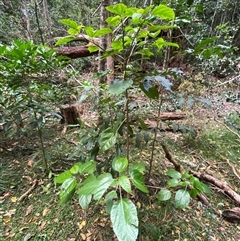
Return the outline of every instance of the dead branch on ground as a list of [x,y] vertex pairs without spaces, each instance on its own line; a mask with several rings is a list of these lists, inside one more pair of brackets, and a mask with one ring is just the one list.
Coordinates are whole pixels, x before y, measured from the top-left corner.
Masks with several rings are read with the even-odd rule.
[[195,171],[191,171],[189,172],[195,176],[200,179],[208,182],[219,188],[221,191],[222,192],[233,200],[238,204],[240,205],[240,195],[233,190],[226,182],[223,182],[219,180],[214,177],[204,173],[200,173]]

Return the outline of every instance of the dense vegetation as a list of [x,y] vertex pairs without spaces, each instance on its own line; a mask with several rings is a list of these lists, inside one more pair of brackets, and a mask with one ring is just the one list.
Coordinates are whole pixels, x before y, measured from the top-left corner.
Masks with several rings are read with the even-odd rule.
[[[1,201],[0,216],[3,223],[0,238],[47,240],[147,240],[235,240],[240,238],[239,222],[240,218],[239,203],[240,117],[239,106],[240,102],[239,89],[240,84],[239,43],[240,36],[239,21],[240,10],[237,1],[168,1],[123,1],[114,4],[110,1],[78,1],[13,1],[6,1],[0,6],[2,27],[0,37],[0,160],[1,178],[0,183]],[[14,227],[25,214],[21,229]],[[225,197],[214,192],[216,188],[223,191]]]

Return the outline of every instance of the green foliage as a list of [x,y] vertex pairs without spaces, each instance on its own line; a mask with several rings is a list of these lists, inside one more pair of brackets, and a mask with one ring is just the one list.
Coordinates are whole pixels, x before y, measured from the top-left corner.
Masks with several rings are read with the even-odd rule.
[[[29,41],[25,42],[16,39],[11,45],[2,46],[0,50],[0,70],[1,74],[0,79],[0,105],[1,121],[4,125],[4,130],[8,136],[19,136],[22,134],[27,135],[29,130],[38,130],[40,145],[43,147],[42,133],[44,125],[46,121],[46,114],[54,114],[53,106],[55,101],[56,104],[63,96],[63,91],[48,80],[49,76],[53,75],[57,69],[63,66],[63,62],[61,58],[57,57],[55,51],[46,47],[37,45]],[[43,156],[47,169],[46,158],[43,150]]]
[[[191,198],[195,198],[198,194],[204,193],[208,194],[211,193],[209,188],[197,178],[192,175],[193,174],[183,173],[183,174],[179,172],[174,169],[168,169],[167,174],[171,179],[167,182],[167,186],[170,188],[175,188],[177,187],[178,189],[175,194],[174,201],[176,208],[183,209],[187,207],[189,205]],[[158,192],[157,197],[159,201],[168,201],[172,196],[171,190],[167,189],[168,188],[163,188]]]
[[[139,59],[149,60],[156,50],[160,52],[166,47],[178,47],[178,44],[166,41],[159,35],[162,30],[175,28],[171,23],[175,16],[173,9],[164,5],[154,6],[143,8],[129,7],[122,3],[106,7],[106,9],[113,14],[106,20],[110,27],[97,30],[90,26],[82,26],[71,20],[60,20],[63,24],[75,30],[67,31],[70,35],[57,43],[65,43],[77,34],[86,34],[90,40],[89,52],[96,51],[101,47],[93,39],[118,30],[118,36],[113,36],[111,47],[102,52],[105,58],[111,56],[117,59],[121,70],[118,76],[108,85],[99,86],[103,94],[99,102],[102,116],[98,129],[86,134],[83,139],[89,154],[83,158],[84,163],[79,163],[55,178],[55,183],[61,183],[64,187],[62,197],[60,193],[60,204],[64,203],[72,197],[73,192],[77,193],[79,202],[82,208],[87,209],[92,202],[105,203],[106,211],[110,216],[114,231],[119,240],[136,240],[138,235],[138,219],[136,206],[129,198],[129,194],[133,195],[139,191],[145,194],[150,194],[149,190],[145,184],[145,166],[143,162],[136,163],[130,156],[129,151],[131,138],[135,136],[135,125],[128,116],[136,114],[130,108],[129,104],[131,91],[138,90],[142,91],[148,98],[153,100],[159,106],[159,114],[164,96],[173,93],[171,81],[164,77],[158,71],[149,71],[148,75],[137,74],[141,67]],[[177,208],[184,208],[190,203],[190,193],[186,190],[191,184],[198,193],[204,192],[202,186],[192,176],[185,176],[173,170],[169,170],[168,174],[172,179],[168,183],[169,188],[180,187],[175,196],[175,204]],[[159,200],[166,201],[171,198],[171,190],[163,189],[158,195]],[[101,163],[97,163],[92,160],[88,161],[90,155],[95,161],[95,157],[102,153],[105,160]],[[142,127],[147,127],[143,119],[136,117]],[[82,87],[87,91],[92,88],[86,83]],[[81,167],[86,165],[92,167],[88,170]],[[87,93],[80,98],[84,100],[88,97]],[[127,24],[119,24],[124,22],[128,18]],[[151,167],[148,172],[151,176]],[[161,20],[163,25],[158,25]],[[149,162],[151,166],[153,158]],[[107,73],[98,74],[103,75]]]

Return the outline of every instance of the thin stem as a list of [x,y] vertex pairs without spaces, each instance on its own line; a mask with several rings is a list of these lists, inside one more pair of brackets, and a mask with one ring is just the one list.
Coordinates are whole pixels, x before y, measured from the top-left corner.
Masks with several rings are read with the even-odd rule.
[[126,100],[126,118],[127,128],[126,143],[126,156],[129,161],[130,144],[129,141],[129,107],[128,109],[129,99],[128,91],[127,89],[125,94]]
[[[163,99],[161,94],[161,97],[159,101],[159,105],[158,109],[157,120],[156,126],[154,132],[153,145],[152,143],[151,155],[149,164],[148,180],[149,181],[152,170],[153,161],[154,153],[155,145],[157,137],[157,133],[161,119],[160,120],[161,110]],[[162,93],[162,91],[159,92]]]
[[[42,153],[45,166],[46,170],[49,170],[49,167],[47,161],[46,154],[43,142],[42,130],[41,129],[39,126],[40,125],[37,125],[38,135],[40,140],[40,144]],[[36,121],[37,121],[37,116],[35,110],[34,112],[34,116]]]

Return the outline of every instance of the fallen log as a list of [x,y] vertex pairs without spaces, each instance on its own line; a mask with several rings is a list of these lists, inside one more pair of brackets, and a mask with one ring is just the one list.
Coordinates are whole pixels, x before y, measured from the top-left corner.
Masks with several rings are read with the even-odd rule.
[[222,212],[222,217],[227,221],[233,223],[240,223],[240,208],[236,207],[231,209],[225,210]]
[[89,46],[76,46],[72,47],[63,47],[55,48],[56,51],[58,55],[61,55],[66,56],[72,59],[73,59],[95,55],[99,52],[98,51],[94,52],[90,52],[88,49]]
[[203,180],[213,184],[214,186],[218,187],[221,191],[222,192],[233,200],[238,204],[240,205],[240,195],[233,190],[227,183],[221,181],[210,175],[203,173],[196,172],[194,171],[190,171],[191,175],[192,174],[201,180]]

